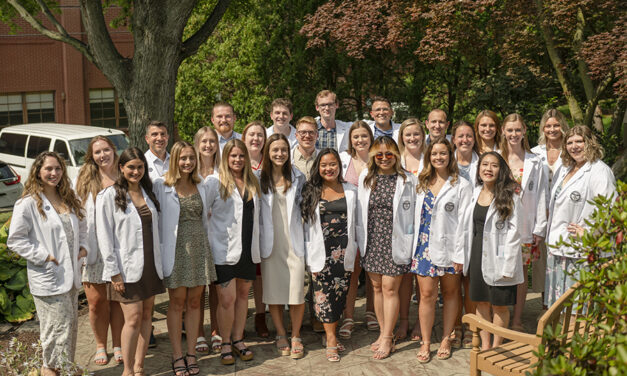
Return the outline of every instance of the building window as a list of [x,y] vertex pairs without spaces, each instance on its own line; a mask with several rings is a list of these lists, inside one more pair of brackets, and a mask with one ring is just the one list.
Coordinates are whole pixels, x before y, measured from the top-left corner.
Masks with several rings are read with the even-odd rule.
[[55,122],[54,95],[52,92],[43,92],[41,93],[30,93],[4,94],[0,95],[0,126],[32,123]]
[[122,99],[118,97],[116,92],[112,89],[91,89],[89,93],[90,103],[90,113],[91,125],[96,126],[112,128],[124,128],[128,127],[128,121],[126,111],[125,111]]

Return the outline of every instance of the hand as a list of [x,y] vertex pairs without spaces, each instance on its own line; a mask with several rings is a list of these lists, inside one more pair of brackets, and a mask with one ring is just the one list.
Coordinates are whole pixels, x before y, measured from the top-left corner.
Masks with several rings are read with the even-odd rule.
[[125,288],[123,280],[120,273],[116,275],[111,277],[111,282],[114,289],[116,291],[121,294],[125,293]]
[[533,244],[535,247],[539,247],[542,241],[544,241],[544,238],[540,236],[534,234],[533,237]]
[[87,250],[85,248],[81,247],[80,247],[78,255],[78,260],[87,256]]
[[567,231],[572,235],[575,235],[581,237],[584,233],[585,232],[583,227],[579,225],[574,223],[570,223],[567,227]]
[[319,272],[312,272],[311,275],[312,273],[312,277],[316,277],[317,279]]
[[53,255],[49,254],[45,261],[48,262],[52,262],[56,264],[58,267],[59,263],[58,261]]
[[453,266],[456,273],[461,273],[463,270],[463,264],[454,263],[454,265]]

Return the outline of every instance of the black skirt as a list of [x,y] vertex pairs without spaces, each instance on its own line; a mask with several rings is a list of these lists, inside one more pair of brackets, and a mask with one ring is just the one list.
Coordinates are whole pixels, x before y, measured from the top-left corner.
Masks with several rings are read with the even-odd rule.
[[477,202],[473,214],[473,220],[474,226],[471,254],[469,265],[469,294],[471,301],[478,302],[488,302],[493,305],[498,306],[505,306],[514,305],[516,301],[517,286],[490,286],[485,282],[482,271],[483,234],[484,226],[489,206],[486,207],[482,206]]

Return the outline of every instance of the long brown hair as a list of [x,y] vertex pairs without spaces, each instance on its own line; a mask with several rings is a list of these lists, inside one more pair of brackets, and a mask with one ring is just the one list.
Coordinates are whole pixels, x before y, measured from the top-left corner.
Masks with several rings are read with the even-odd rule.
[[254,195],[259,195],[261,190],[257,178],[252,171],[249,153],[243,141],[236,139],[230,139],[225,145],[223,151],[223,156],[220,165],[219,172],[220,190],[220,195],[223,200],[227,200],[232,194],[235,187],[235,181],[228,165],[228,157],[233,148],[239,148],[244,153],[244,163],[243,178],[246,194],[245,201],[253,199]]
[[282,175],[285,180],[285,184],[283,192],[286,193],[291,186],[292,182],[292,172],[290,150],[290,145],[288,139],[283,134],[275,133],[268,138],[263,150],[262,167],[260,177],[260,182],[261,190],[264,194],[270,192],[276,192],[275,184],[272,176],[272,172],[275,167],[270,159],[269,152],[270,154],[270,147],[274,141],[284,141],[287,147],[287,159],[281,168]]
[[[170,159],[169,168],[165,174],[164,179],[165,185],[170,186],[174,186],[181,178],[179,163],[180,156],[184,148],[190,148],[194,151],[194,155],[197,156],[197,154],[192,144],[186,141],[177,141],[173,146],[171,150],[171,155]],[[196,184],[200,183],[200,179],[198,175],[198,162],[197,160],[195,166],[189,177],[192,183]]]
[[514,203],[513,198],[520,185],[513,179],[511,171],[508,165],[502,156],[498,153],[494,151],[483,153],[479,158],[476,177],[477,184],[483,185],[483,181],[480,176],[480,168],[482,161],[486,156],[491,155],[497,158],[499,165],[499,173],[498,173],[494,188],[494,204],[501,220],[505,220],[512,215],[514,208]]
[[[526,133],[527,127],[521,115],[514,113],[506,116],[502,123],[502,131],[507,123],[520,122],[522,126],[523,130],[523,136],[521,141],[523,150],[527,152],[531,152],[529,144]],[[507,162],[509,157],[510,152],[509,145],[508,141],[507,141],[503,130],[503,134],[501,138],[500,145],[501,154]]]
[[604,157],[604,149],[599,143],[589,127],[582,125],[578,125],[569,129],[568,129],[562,143],[562,150],[561,154],[562,162],[565,167],[570,168],[576,165],[575,160],[571,157],[566,148],[567,141],[571,137],[577,135],[581,136],[584,140],[584,155],[587,162],[594,162]]
[[431,163],[430,158],[433,149],[436,144],[442,144],[446,146],[448,153],[449,159],[447,167],[447,174],[452,177],[451,185],[455,185],[458,180],[458,168],[452,144],[444,137],[438,137],[430,142],[424,154],[424,167],[420,174],[416,188],[417,193],[423,192],[427,192],[431,179],[436,176],[436,170]]
[[115,144],[108,138],[100,135],[93,137],[88,146],[83,166],[80,169],[76,183],[76,192],[83,203],[91,193],[94,203],[97,195],[102,189],[102,183],[98,165],[96,163],[93,157],[93,145],[99,141],[105,141],[113,151],[113,168],[116,174],[118,173],[117,165],[119,158],[117,154]]
[[372,131],[370,127],[364,120],[359,120],[354,122],[351,126],[349,130],[348,137],[348,142],[347,151],[351,156],[355,156],[356,152],[352,145],[352,134],[355,130],[360,129],[364,129],[367,131],[370,141],[370,145],[372,145],[374,141],[374,137]]
[[501,134],[501,130],[500,121],[497,114],[490,110],[482,110],[477,116],[474,123],[474,129],[476,137],[475,142],[479,151],[483,150],[484,142],[482,138],[480,137],[479,133],[478,128],[480,121],[483,117],[487,117],[491,119],[495,122],[496,128],[496,133],[494,138],[495,146],[498,146]]
[[395,155],[395,161],[394,168],[396,173],[403,178],[403,182],[407,179],[407,175],[401,165],[400,152],[396,143],[390,136],[383,136],[376,139],[371,146],[369,152],[368,171],[364,181],[364,185],[373,191],[376,186],[376,180],[375,178],[379,171],[379,168],[375,161],[375,156],[378,152],[381,145],[384,145],[387,149]]
[[43,183],[40,176],[41,169],[47,157],[55,158],[61,166],[62,172],[61,178],[56,188],[57,192],[61,198],[62,202],[69,207],[70,211],[74,213],[81,221],[84,217],[84,212],[82,208],[81,202],[71,186],[71,182],[67,174],[67,168],[64,160],[57,152],[45,151],[38,155],[32,165],[22,193],[22,197],[30,196],[35,200],[39,213],[45,221],[47,217],[43,209],[43,201],[40,196],[43,192]]
[[[158,212],[160,211],[160,205],[153,191],[152,184],[147,169],[147,162],[144,154],[136,147],[130,147],[125,149],[120,156],[118,163],[118,168],[125,166],[130,160],[139,159],[144,165],[144,174],[139,183],[140,187],[143,188],[147,195],[155,206]],[[116,206],[122,211],[126,211],[128,203],[127,201],[128,183],[123,173],[119,172],[118,174],[118,178],[113,186],[116,192],[115,201]]]
[[461,127],[465,126],[470,128],[472,132],[473,136],[473,141],[474,139],[472,150],[478,155],[479,155],[479,151],[477,145],[477,136],[474,127],[469,123],[463,120],[461,120],[456,122],[453,126],[451,130],[451,139],[453,146],[456,151],[457,148],[454,143],[455,141],[456,133]]

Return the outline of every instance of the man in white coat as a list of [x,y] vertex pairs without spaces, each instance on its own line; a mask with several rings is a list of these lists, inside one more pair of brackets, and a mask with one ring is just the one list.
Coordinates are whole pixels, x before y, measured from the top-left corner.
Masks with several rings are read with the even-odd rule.
[[147,171],[151,180],[152,181],[164,175],[169,168],[170,156],[166,149],[168,144],[169,136],[166,124],[160,121],[152,120],[146,127],[145,140],[149,147],[145,154],[147,162]]
[[320,150],[327,147],[334,149],[340,153],[347,150],[348,146],[348,133],[351,123],[334,119],[339,105],[336,94],[329,90],[322,90],[317,94],[315,102],[316,110],[320,115],[315,118],[318,129],[318,139],[316,143],[316,149]]
[[426,145],[430,144],[431,140],[441,136],[445,136],[451,142],[451,135],[447,135],[447,130],[450,123],[447,119],[447,113],[440,109],[434,109],[430,111],[425,121],[425,125],[428,131],[425,142]]
[[292,103],[289,99],[281,98],[277,98],[271,103],[270,117],[273,122],[272,126],[266,129],[266,136],[269,137],[275,133],[280,133],[286,136],[289,142],[291,148],[295,147],[297,143],[296,130],[291,124],[291,120],[293,119],[293,107]]
[[373,120],[365,120],[371,128],[375,140],[376,139],[382,136],[388,136],[394,139],[394,141],[398,143],[400,124],[392,122],[392,120],[394,113],[390,101],[386,98],[378,96],[375,96],[372,100],[370,115]]
[[241,135],[233,130],[236,119],[236,117],[233,106],[227,102],[218,102],[213,106],[211,120],[214,128],[218,134],[220,154],[224,147],[224,146],[230,139],[241,139]]

